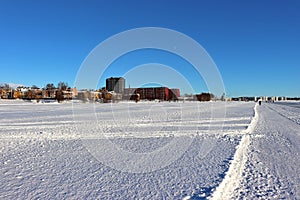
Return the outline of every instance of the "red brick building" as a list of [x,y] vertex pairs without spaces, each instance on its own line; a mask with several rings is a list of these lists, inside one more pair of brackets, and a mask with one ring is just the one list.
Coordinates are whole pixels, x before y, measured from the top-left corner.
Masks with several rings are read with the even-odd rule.
[[155,100],[155,99],[162,100],[167,100],[165,101],[171,100],[175,100],[180,96],[180,92],[179,89],[170,89],[166,87],[150,87],[148,88],[128,88],[124,89],[124,97],[128,97],[128,99],[129,99],[131,95],[138,94],[140,95],[140,99]]

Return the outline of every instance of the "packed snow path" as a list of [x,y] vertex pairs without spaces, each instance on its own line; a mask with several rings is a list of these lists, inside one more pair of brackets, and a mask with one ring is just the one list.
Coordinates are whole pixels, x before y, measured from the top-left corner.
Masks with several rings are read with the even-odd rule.
[[300,119],[300,110],[299,103],[295,106],[291,103],[280,103],[276,104],[268,103],[263,103],[263,105],[258,107],[259,120],[256,127],[251,135],[250,144],[248,150],[248,158],[243,175],[243,180],[238,189],[236,189],[233,195],[233,199],[300,199],[300,124],[298,123]]

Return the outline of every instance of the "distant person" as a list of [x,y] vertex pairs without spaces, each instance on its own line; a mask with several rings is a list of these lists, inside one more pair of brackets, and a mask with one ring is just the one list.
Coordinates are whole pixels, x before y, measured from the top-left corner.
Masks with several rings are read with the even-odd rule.
[[259,103],[260,106],[262,102],[261,100],[258,101]]

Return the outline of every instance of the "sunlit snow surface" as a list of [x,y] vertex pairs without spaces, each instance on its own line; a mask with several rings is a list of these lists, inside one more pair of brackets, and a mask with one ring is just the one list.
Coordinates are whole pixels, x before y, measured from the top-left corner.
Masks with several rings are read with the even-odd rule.
[[[85,104],[77,103],[53,104],[31,103],[20,101],[8,101],[0,100],[0,107],[0,167],[0,199],[30,199],[34,198],[47,199],[181,199],[189,197],[193,199],[204,199],[209,197],[224,179],[242,137],[246,134],[246,130],[254,115],[254,103],[248,102],[183,102],[151,102],[103,104]],[[124,168],[111,164],[119,155],[112,155],[110,163],[100,159],[96,154],[106,153],[107,149],[97,145],[97,141],[111,144],[122,151],[142,155],[161,150],[177,138],[190,141],[181,153],[167,165],[163,166],[155,160],[149,168],[135,168],[130,172],[130,157],[128,163],[124,162]],[[244,188],[243,183],[236,193],[243,197],[252,194]],[[272,105],[272,109],[284,109],[285,105]],[[243,173],[247,180],[252,180],[251,174]],[[297,117],[291,114],[292,121],[296,126]],[[183,143],[174,143],[181,144],[177,149],[182,149]],[[87,145],[96,144],[95,149]],[[161,161],[169,158],[162,156]],[[226,115],[222,115],[226,107]]]

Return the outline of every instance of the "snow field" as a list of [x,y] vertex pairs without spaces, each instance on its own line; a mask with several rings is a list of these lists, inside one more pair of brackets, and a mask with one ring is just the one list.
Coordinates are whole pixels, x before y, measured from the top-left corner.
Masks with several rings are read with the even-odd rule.
[[[95,104],[92,109],[90,104],[34,104],[19,102],[0,102],[1,119],[0,117],[0,147],[1,153],[0,162],[1,168],[0,199],[29,199],[33,198],[52,199],[171,199],[182,199],[188,196],[192,198],[208,198],[223,180],[236,153],[236,149],[244,135],[253,115],[253,103],[232,102],[228,103],[217,102],[201,103],[194,102],[178,103],[157,103],[147,102],[135,104],[122,103],[114,104]],[[108,141],[125,151],[138,154],[148,154],[161,149],[172,142],[176,138],[193,138],[183,154],[163,168],[157,168],[153,165],[155,170],[144,173],[132,173],[127,171],[117,170],[98,160],[85,145],[84,140],[98,141]],[[211,117],[211,108],[215,110],[215,118]],[[226,109],[226,117],[222,115],[224,105]],[[99,153],[107,150],[99,146]]]

